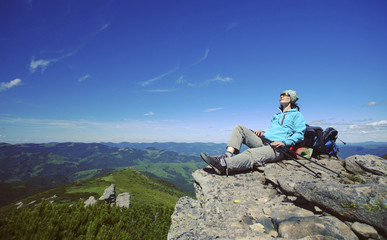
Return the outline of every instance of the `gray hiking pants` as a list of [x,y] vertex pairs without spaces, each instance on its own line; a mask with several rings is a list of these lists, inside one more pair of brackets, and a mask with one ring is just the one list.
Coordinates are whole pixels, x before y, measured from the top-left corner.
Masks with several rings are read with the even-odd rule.
[[[232,147],[237,151],[234,152],[239,154],[235,155],[232,157],[226,158],[227,166],[229,172],[243,170],[253,169],[257,167],[265,165],[267,163],[275,162],[280,160],[283,158],[284,154],[278,150],[274,150],[270,145],[264,144],[260,137],[259,137],[253,132],[249,129],[241,125],[234,126],[234,128],[227,146]],[[250,148],[241,153],[239,153],[242,145],[243,144],[247,145]]]

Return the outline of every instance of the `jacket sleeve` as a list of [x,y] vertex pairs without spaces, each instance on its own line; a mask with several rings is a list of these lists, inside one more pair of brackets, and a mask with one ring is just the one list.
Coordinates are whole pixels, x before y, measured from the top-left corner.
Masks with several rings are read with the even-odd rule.
[[300,112],[296,112],[298,113],[294,116],[293,122],[294,126],[293,133],[290,137],[286,139],[284,143],[287,145],[285,146],[291,146],[296,144],[304,140],[304,135],[306,127],[306,122],[304,117]]

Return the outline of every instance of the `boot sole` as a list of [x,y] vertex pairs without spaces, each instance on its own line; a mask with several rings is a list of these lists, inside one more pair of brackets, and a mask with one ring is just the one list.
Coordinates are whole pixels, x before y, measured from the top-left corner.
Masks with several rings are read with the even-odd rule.
[[210,163],[207,158],[207,155],[205,153],[201,153],[200,155],[204,162],[205,162],[214,169],[217,174],[221,175],[221,172],[215,167],[211,164]]

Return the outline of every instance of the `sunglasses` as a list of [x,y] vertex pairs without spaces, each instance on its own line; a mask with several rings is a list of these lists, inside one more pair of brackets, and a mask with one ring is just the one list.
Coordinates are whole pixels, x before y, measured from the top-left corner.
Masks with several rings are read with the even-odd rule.
[[291,96],[287,93],[282,93],[281,92],[280,97],[288,97],[286,96],[290,97]]

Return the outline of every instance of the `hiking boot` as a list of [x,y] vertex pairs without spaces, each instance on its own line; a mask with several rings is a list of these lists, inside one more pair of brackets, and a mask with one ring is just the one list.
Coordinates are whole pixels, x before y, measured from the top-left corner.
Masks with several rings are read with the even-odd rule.
[[225,158],[228,156],[224,154],[216,157],[212,156],[209,156],[204,153],[201,153],[200,155],[203,160],[214,169],[216,173],[220,175],[224,175],[227,174],[228,176],[227,166],[222,166],[220,161],[222,161],[219,159]]

